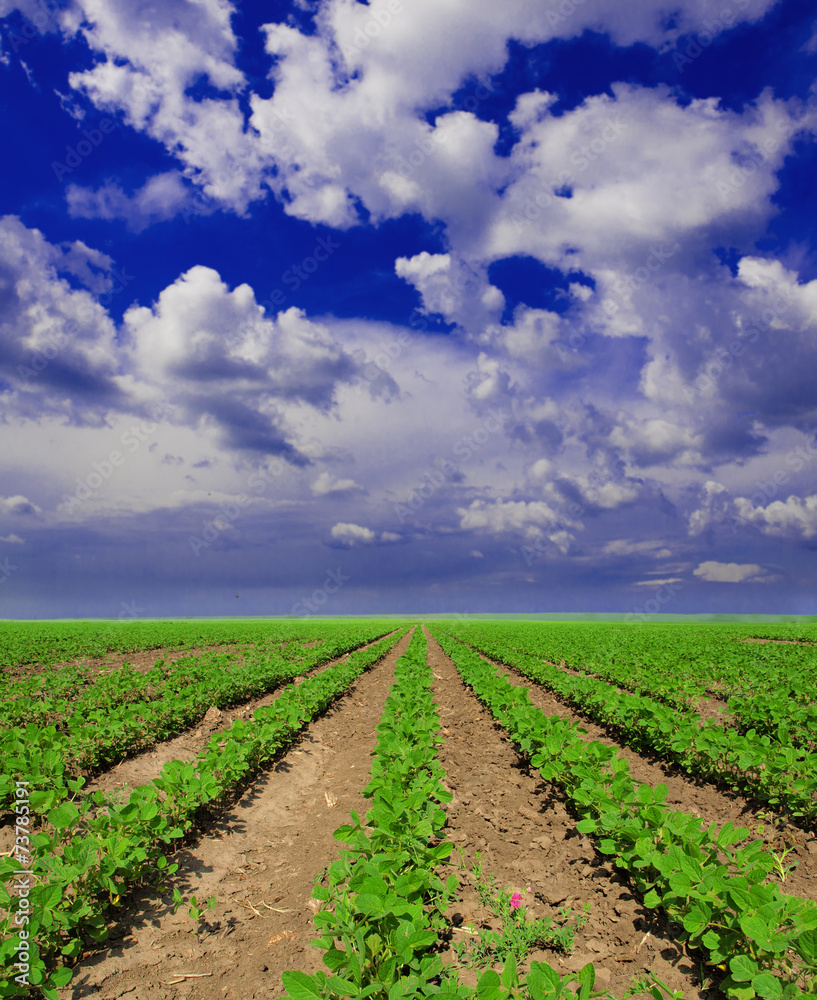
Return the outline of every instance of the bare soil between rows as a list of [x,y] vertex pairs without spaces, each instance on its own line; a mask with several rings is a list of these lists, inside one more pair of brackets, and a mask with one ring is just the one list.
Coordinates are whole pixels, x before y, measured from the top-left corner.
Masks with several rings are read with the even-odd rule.
[[[694,959],[686,953],[673,929],[641,904],[608,859],[596,852],[589,838],[579,833],[563,797],[524,762],[501,727],[460,678],[455,667],[434,638],[429,636],[429,661],[432,666],[445,741],[438,755],[454,798],[446,808],[449,820],[446,836],[464,852],[467,870],[472,869],[479,851],[485,874],[493,874],[499,887],[525,894],[530,918],[555,917],[566,907],[582,915],[584,903],[590,903],[589,920],[577,933],[571,955],[548,949],[532,951],[520,968],[527,973],[531,961],[546,961],[563,975],[593,962],[598,986],[620,996],[631,986],[634,976],[642,978],[651,971],[687,997],[708,995],[701,987]],[[467,929],[501,929],[494,915],[481,904],[472,877],[462,875],[455,854],[450,870],[462,880],[461,927],[453,929],[453,944],[475,938]],[[475,985],[479,970],[463,970],[462,979]],[[450,948],[445,957],[453,963],[456,957]]]
[[787,865],[796,863],[796,867],[787,877],[782,887],[788,893],[817,901],[817,835],[794,825],[784,816],[774,816],[732,789],[686,775],[681,769],[657,756],[639,752],[626,745],[614,730],[601,727],[568,702],[513,668],[484,657],[505,674],[513,684],[528,688],[531,703],[547,715],[559,715],[579,725],[589,738],[615,748],[620,756],[626,759],[633,779],[653,786],[664,784],[668,786],[667,805],[721,826],[731,821],[735,826],[749,827],[756,839],[762,839],[768,850],[777,852],[792,849],[786,860]]
[[59,663],[49,664],[34,663],[4,668],[2,677],[9,682],[19,679],[29,679],[36,674],[44,671],[79,665],[88,670],[89,680],[95,675],[111,673],[128,661],[141,674],[147,673],[153,668],[157,659],[162,658],[169,664],[183,657],[192,656],[198,657],[205,653],[243,651],[249,647],[251,643],[241,643],[191,647],[184,649],[173,647],[160,647],[123,653],[111,652],[102,657],[83,657]]
[[282,973],[290,968],[311,972],[321,968],[321,951],[308,945],[314,937],[312,889],[317,875],[336,858],[341,845],[331,836],[355,808],[363,816],[369,803],[360,793],[368,781],[371,751],[397,660],[409,643],[408,634],[377,664],[363,674],[333,706],[306,728],[300,740],[195,839],[172,858],[181,867],[172,880],[187,900],[194,894],[200,904],[215,895],[217,902],[198,933],[185,905],[175,915],[168,895],[159,899],[151,888],[135,894],[122,914],[109,947],[79,961],[72,985],[59,993],[61,997],[150,1000],[245,1000],[283,996]]
[[[262,696],[244,699],[227,708],[220,709],[212,705],[197,723],[189,727],[177,736],[158,743],[145,752],[125,759],[113,767],[99,773],[85,784],[83,791],[88,796],[98,789],[106,793],[123,792],[149,782],[158,777],[165,764],[174,760],[185,762],[195,759],[217,733],[227,731],[236,719],[248,720],[256,710],[269,705],[279,697],[283,689],[290,683],[299,684],[308,678],[327,670],[348,654],[317,666],[291,681],[284,681]],[[361,644],[357,649],[364,649],[385,637]]]
[[[137,1000],[248,1000],[283,996],[282,973],[292,968],[310,973],[323,968],[322,951],[308,944],[315,938],[313,884],[343,846],[331,836],[355,808],[363,817],[370,803],[360,793],[369,780],[371,752],[397,660],[410,642],[407,634],[381,662],[362,675],[339,701],[305,729],[302,739],[172,858],[181,866],[172,881],[188,899],[194,894],[201,905],[211,895],[218,901],[198,933],[185,905],[174,915],[169,891],[160,899],[151,888],[135,893],[124,908],[107,947],[79,961],[72,986],[60,991],[61,1000],[133,998]],[[481,851],[485,872],[493,874],[499,887],[525,892],[532,918],[591,903],[587,924],[578,931],[571,955],[550,949],[531,953],[530,959],[544,960],[563,973],[593,961],[599,987],[621,996],[634,978],[651,971],[687,997],[714,997],[700,978],[697,961],[678,941],[677,930],[638,901],[624,876],[575,829],[575,820],[558,792],[525,764],[509,740],[460,679],[452,662],[429,636],[429,657],[445,741],[438,753],[454,798],[447,808],[446,836],[463,851],[469,870]],[[549,714],[573,716],[591,737],[616,746],[628,759],[635,780],[667,783],[670,803],[713,821],[752,824],[744,801],[669,772],[614,741],[526,679],[506,670],[513,680],[531,689],[531,701]],[[456,852],[447,868],[461,880],[461,898],[450,915],[459,914],[443,957],[455,965],[454,944],[477,937],[467,931],[499,925],[479,901],[472,876],[460,868]],[[802,846],[811,867],[786,883],[785,890],[817,899],[817,858]],[[463,980],[475,983],[479,972],[462,969]]]

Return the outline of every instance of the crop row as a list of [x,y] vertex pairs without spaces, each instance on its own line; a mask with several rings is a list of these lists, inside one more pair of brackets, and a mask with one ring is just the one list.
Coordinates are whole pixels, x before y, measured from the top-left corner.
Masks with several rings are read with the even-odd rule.
[[[197,810],[219,798],[266,763],[290,743],[303,726],[341,695],[362,672],[384,656],[406,629],[354,652],[325,671],[297,684],[288,685],[273,704],[256,710],[251,721],[236,720],[228,731],[215,735],[193,763],[169,762],[153,782],[133,789],[125,805],[107,801],[101,793],[79,798],[83,780],[79,779],[71,786],[78,798],[55,805],[37,825],[30,816],[47,805],[50,791],[32,791],[27,803],[16,806],[17,822],[30,826],[32,834],[17,838],[16,857],[0,860],[0,909],[8,911],[0,921],[0,998],[23,996],[27,991],[16,976],[25,977],[50,1000],[56,1000],[55,988],[71,981],[71,968],[57,961],[76,960],[87,941],[102,942],[108,935],[106,914],[133,885],[165,879],[177,869],[164,856],[168,846],[191,830]],[[27,869],[27,906],[10,913],[14,903],[7,887],[21,868]],[[14,966],[23,933],[28,955],[24,970]]]
[[[394,1000],[405,997],[433,997],[437,1000],[553,1000],[590,1000],[595,973],[592,963],[577,974],[562,977],[546,963],[533,962],[526,980],[520,980],[513,956],[500,973],[486,970],[475,988],[460,983],[456,968],[444,968],[439,952],[440,938],[450,928],[445,914],[458,889],[458,879],[452,873],[444,883],[434,869],[451,854],[452,844],[443,837],[446,815],[441,805],[452,798],[443,785],[444,772],[436,757],[440,725],[432,691],[432,675],[426,661],[426,640],[418,628],[405,655],[398,660],[394,685],[385,706],[378,731],[370,782],[363,794],[374,801],[364,820],[352,811],[352,822],[335,830],[335,837],[347,845],[313,890],[313,897],[323,904],[313,920],[321,936],[311,943],[323,949],[328,973],[284,972],[283,983],[290,1000],[338,1000],[342,998]],[[576,994],[569,988],[574,981],[581,987]]]
[[617,866],[626,870],[647,907],[662,909],[682,925],[687,942],[708,954],[710,965],[728,972],[721,988],[735,1000],[817,995],[817,907],[813,902],[784,894],[775,883],[764,881],[775,868],[774,858],[763,849],[762,841],[747,842],[748,828],[705,826],[702,819],[669,809],[664,803],[668,788],[637,783],[630,777],[628,762],[602,743],[584,740],[578,727],[558,715],[547,717],[531,705],[527,689],[514,686],[483,658],[457,640],[433,630],[468,685],[540,771],[543,779],[563,788],[581,818],[576,829],[595,836],[598,850],[614,859]]
[[747,730],[759,720],[767,720],[766,733],[776,733],[781,723],[794,736],[806,742],[817,740],[817,709],[814,705],[813,673],[817,663],[817,646],[743,642],[758,630],[750,626],[674,625],[633,626],[625,624],[591,623],[514,623],[460,624],[457,633],[489,636],[519,651],[594,674],[618,686],[649,695],[677,707],[690,709],[708,692],[727,700],[738,724]]
[[[757,800],[783,809],[802,825],[812,825],[817,817],[817,753],[795,745],[784,746],[768,735],[727,728],[713,720],[702,723],[697,713],[670,707],[645,695],[622,693],[612,686],[591,675],[571,676],[537,656],[512,650],[503,644],[466,632],[467,640],[476,649],[507,665],[515,667],[527,677],[548,688],[598,723],[612,728],[634,746],[648,749],[677,764],[688,773],[713,781],[723,781]],[[460,629],[452,629],[452,634],[460,637]]]
[[[213,653],[181,659],[169,666],[160,662],[144,676],[128,670],[125,678],[135,698],[149,696],[149,700],[104,702],[107,685],[101,682],[90,697],[62,706],[45,702],[46,707],[56,712],[61,706],[64,712],[58,726],[38,724],[37,713],[45,710],[30,705],[31,720],[24,726],[13,726],[0,736],[0,753],[5,764],[0,779],[0,811],[8,811],[14,804],[14,775],[26,775],[32,790],[52,792],[43,802],[42,811],[47,811],[70,794],[70,782],[85,771],[110,764],[180,732],[200,719],[211,705],[222,708],[262,694],[361,644],[361,634],[348,632],[314,650],[304,649],[299,664],[278,655],[247,653],[243,666],[231,662],[228,654]],[[117,672],[110,683],[121,691],[124,686]]]
[[[65,663],[78,657],[100,657],[109,652],[126,653],[163,647],[178,649],[197,648],[216,645],[252,643],[267,640],[282,642],[305,638],[310,639],[333,628],[333,623],[307,623],[301,620],[283,622],[269,619],[230,618],[226,619],[197,619],[141,620],[137,619],[45,622],[37,621],[0,621],[0,668],[32,663],[44,664]],[[381,625],[383,634],[396,626],[386,620],[345,620],[343,627]]]

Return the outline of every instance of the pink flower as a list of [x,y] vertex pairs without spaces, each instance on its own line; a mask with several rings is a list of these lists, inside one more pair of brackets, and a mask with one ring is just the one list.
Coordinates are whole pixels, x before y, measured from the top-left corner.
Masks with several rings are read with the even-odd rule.
[[510,906],[512,910],[516,910],[521,906],[522,902],[522,895],[519,893],[514,893],[511,898],[510,902]]

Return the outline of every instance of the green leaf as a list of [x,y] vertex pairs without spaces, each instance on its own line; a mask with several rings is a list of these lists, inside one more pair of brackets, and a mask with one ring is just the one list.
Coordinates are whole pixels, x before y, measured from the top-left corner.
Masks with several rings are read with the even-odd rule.
[[740,982],[749,981],[758,973],[758,968],[757,963],[745,955],[738,955],[731,959],[729,966],[732,978]]
[[517,971],[517,966],[515,957],[512,954],[508,959],[502,973],[501,980],[502,986],[506,989],[511,989],[516,986],[518,982]]
[[480,998],[492,996],[497,993],[501,985],[501,980],[499,975],[493,970],[487,970],[479,979],[477,985],[477,993]]
[[783,990],[780,981],[770,972],[763,972],[752,979],[751,984],[754,990],[761,996],[770,1000],[775,1000],[782,996]]
[[71,802],[63,802],[48,813],[47,819],[56,829],[64,829],[70,827],[76,820],[79,816],[79,810],[75,804]]
[[282,978],[284,987],[292,1000],[316,1000],[316,998],[321,998],[322,994],[315,984],[312,977],[300,971],[288,971],[283,973]]
[[50,978],[50,982],[56,987],[63,987],[69,983],[73,976],[73,969],[66,967],[60,967],[53,972]]
[[327,981],[327,985],[335,992],[342,996],[349,997],[357,996],[359,992],[359,987],[354,982],[338,977],[330,977]]

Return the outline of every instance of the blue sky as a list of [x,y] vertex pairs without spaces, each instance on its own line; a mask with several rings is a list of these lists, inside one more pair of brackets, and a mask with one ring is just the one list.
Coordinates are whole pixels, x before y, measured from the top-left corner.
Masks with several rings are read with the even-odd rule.
[[0,484],[0,618],[42,617],[518,611],[817,613],[817,193],[817,20],[806,0],[597,0],[496,4],[489,0],[162,0],[0,0],[0,118],[6,154],[0,162],[0,388],[3,405],[3,475]]

